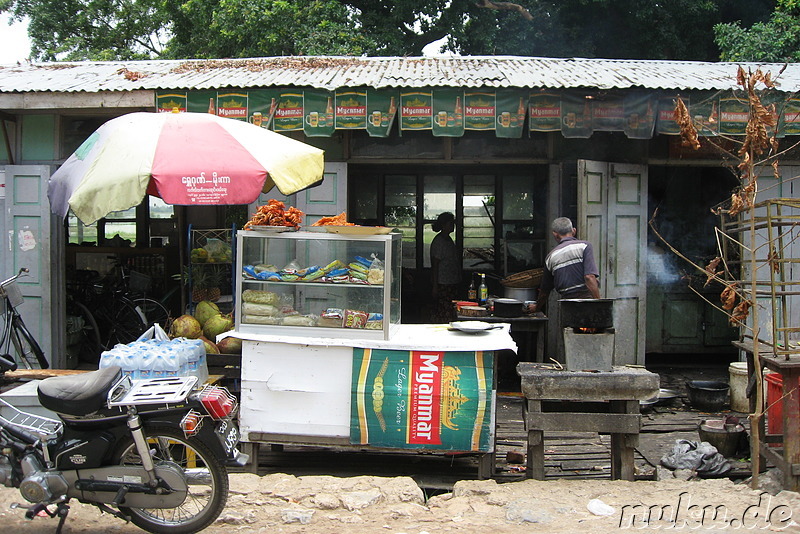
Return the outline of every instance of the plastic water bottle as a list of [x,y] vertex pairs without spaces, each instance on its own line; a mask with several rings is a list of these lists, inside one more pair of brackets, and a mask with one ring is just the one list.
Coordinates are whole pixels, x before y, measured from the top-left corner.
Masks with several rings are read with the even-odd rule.
[[172,345],[165,348],[165,359],[166,363],[165,370],[165,376],[172,377],[180,376],[183,374],[182,369],[180,353],[180,348],[174,345]]
[[99,364],[99,369],[107,368],[114,365],[115,354],[113,350],[106,350],[101,353]]
[[163,378],[166,376],[168,364],[166,359],[166,355],[162,349],[153,351],[153,361],[151,365],[152,372],[151,375],[152,378]]
[[132,379],[140,379],[140,366],[138,353],[137,349],[130,347],[122,347],[119,349],[120,357],[120,366],[122,369],[124,375],[128,376]]
[[149,379],[154,378],[153,373],[154,356],[155,354],[154,350],[149,347],[144,349],[140,356],[140,368],[139,375],[141,379]]

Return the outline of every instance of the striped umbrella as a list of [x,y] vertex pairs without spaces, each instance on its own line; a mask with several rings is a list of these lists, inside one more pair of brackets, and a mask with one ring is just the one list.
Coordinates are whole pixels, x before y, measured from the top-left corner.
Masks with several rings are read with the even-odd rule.
[[64,218],[71,208],[81,221],[89,225],[111,212],[125,210],[139,204],[147,193],[174,205],[231,205],[251,203],[275,185],[286,196],[320,182],[323,174],[323,151],[301,142],[245,122],[201,113],[156,113],[136,112],[110,120],[95,131],[51,177],[48,187],[51,210]]

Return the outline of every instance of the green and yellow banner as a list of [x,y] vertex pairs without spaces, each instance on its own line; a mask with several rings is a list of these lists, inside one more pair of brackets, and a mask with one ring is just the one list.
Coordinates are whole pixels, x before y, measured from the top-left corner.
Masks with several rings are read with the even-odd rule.
[[493,352],[464,352],[410,351],[355,348],[353,355],[353,377],[351,411],[351,443],[379,447],[477,452],[491,452],[493,448]]
[[652,138],[656,121],[655,104],[654,99],[644,92],[643,93],[626,95],[623,102],[623,121],[622,128],[628,138],[635,139],[648,139]]
[[491,130],[495,129],[497,108],[495,91],[465,91],[465,129],[470,130]]
[[592,103],[591,95],[587,95],[579,93],[565,93],[562,97],[562,125],[561,130],[564,137],[571,138],[587,138],[591,136],[594,130],[593,120]]
[[783,132],[784,135],[800,135],[800,97],[787,99],[783,107],[781,115],[782,120],[779,124],[779,130]]
[[403,130],[427,130],[432,129],[433,117],[433,96],[431,91],[416,91],[401,91],[400,95],[401,109],[400,128]]
[[334,100],[335,96],[333,92],[325,91],[306,90],[304,93],[304,125],[303,127],[305,135],[309,137],[330,137],[335,131],[336,127],[334,119]]
[[398,108],[399,92],[393,89],[373,89],[367,88],[367,119],[366,128],[369,135],[373,137],[388,137],[395,120]]
[[463,136],[464,132],[463,103],[463,90],[457,89],[437,89],[433,91],[433,102],[432,107],[433,119],[432,128],[434,136],[455,137]]
[[529,130],[533,132],[549,132],[561,130],[561,98],[560,94],[553,92],[540,92],[530,94],[528,103],[529,111]]
[[188,100],[186,92],[172,92],[168,93],[161,93],[156,95],[156,108],[158,112],[171,112],[175,111],[180,112],[184,112],[188,111]]

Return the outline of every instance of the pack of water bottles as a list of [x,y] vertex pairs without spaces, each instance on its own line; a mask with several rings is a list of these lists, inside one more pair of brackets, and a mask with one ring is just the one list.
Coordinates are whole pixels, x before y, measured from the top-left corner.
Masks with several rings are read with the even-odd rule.
[[128,344],[119,344],[101,354],[99,367],[119,366],[124,374],[135,380],[181,376],[197,376],[199,384],[205,382],[208,377],[205,346],[200,339],[176,338],[171,340],[161,327],[156,325],[142,335],[138,340]]

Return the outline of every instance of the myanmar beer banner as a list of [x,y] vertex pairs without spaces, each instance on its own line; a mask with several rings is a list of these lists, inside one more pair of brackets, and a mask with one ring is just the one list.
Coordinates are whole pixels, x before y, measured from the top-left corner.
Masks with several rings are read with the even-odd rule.
[[552,132],[561,130],[561,99],[560,94],[552,92],[545,92],[541,93],[534,93],[529,96],[528,107],[529,105],[529,130],[533,132]]
[[366,90],[367,100],[367,118],[366,129],[370,136],[375,137],[388,137],[395,120],[397,110],[399,95],[398,91],[391,89],[373,89],[369,88]]
[[[526,128],[529,133],[560,131],[566,138],[588,138],[596,131],[621,131],[631,139],[650,139],[654,134],[679,135],[681,131],[674,119],[675,102],[679,96],[686,105],[700,136],[745,135],[749,109],[745,97],[733,91],[725,92],[695,91],[678,94],[638,91],[609,91],[591,94],[577,90],[481,89],[439,88],[417,89],[376,89],[363,87],[335,90],[287,88],[208,90],[166,90],[156,93],[156,107],[158,112],[206,112],[244,121],[276,131],[303,131],[307,137],[330,137],[338,130],[366,130],[371,137],[388,137],[396,123],[399,131],[430,130],[436,137],[460,137],[466,130],[493,131],[498,138],[521,138]],[[770,94],[763,97],[764,106],[774,104],[778,137],[800,134],[800,99],[779,94]]]
[[521,138],[525,121],[528,96],[528,91],[509,89],[498,89],[496,93],[497,117],[497,122],[495,126],[497,138]]
[[433,120],[432,116],[433,112],[433,96],[431,91],[400,91],[400,126],[401,130],[428,130],[432,129]]
[[592,109],[592,101],[585,95],[577,93],[566,93],[562,95],[562,102],[561,106],[562,114],[562,124],[561,131],[565,138],[587,138],[591,136],[594,131]]
[[481,452],[491,452],[493,448],[493,352],[462,352],[410,351],[355,348],[353,354],[353,375],[351,413],[351,443],[381,447]]
[[432,128],[434,136],[459,137],[464,135],[463,98],[463,90],[455,89],[438,89],[433,91],[433,121]]
[[800,135],[800,98],[789,98],[784,104],[780,115],[782,119],[781,123],[779,125],[779,129],[787,135]]
[[652,138],[656,120],[655,106],[654,99],[645,93],[627,95],[623,101],[623,120],[622,128],[628,138],[635,139],[648,139]]

